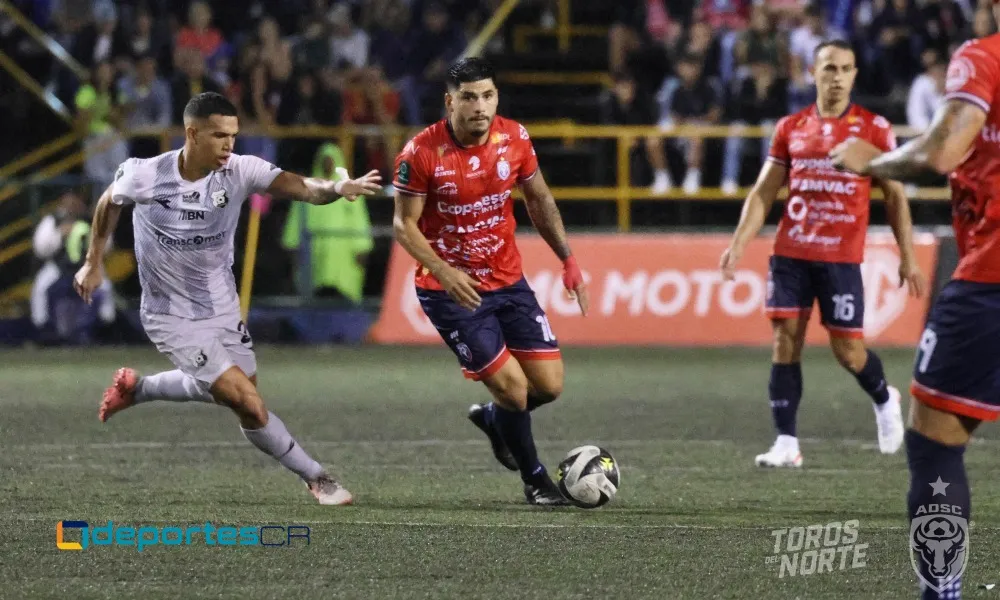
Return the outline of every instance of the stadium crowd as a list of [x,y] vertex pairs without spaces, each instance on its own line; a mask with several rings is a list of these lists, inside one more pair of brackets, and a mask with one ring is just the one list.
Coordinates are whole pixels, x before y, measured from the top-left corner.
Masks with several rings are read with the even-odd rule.
[[[894,122],[924,129],[941,99],[948,57],[963,41],[995,33],[989,0],[879,0],[705,0],[619,0],[609,38],[609,67],[617,84],[606,95],[605,123],[676,125],[729,123],[765,126],[812,103],[815,92],[809,72],[816,46],[828,39],[847,39],[855,49],[858,71],[854,98]],[[699,140],[684,140],[679,151],[685,156],[684,192],[695,193],[700,188],[704,146]],[[728,194],[736,193],[745,138],[733,137],[727,140],[720,187]],[[653,189],[662,193],[672,187],[662,143],[654,138],[645,145],[654,174]]]

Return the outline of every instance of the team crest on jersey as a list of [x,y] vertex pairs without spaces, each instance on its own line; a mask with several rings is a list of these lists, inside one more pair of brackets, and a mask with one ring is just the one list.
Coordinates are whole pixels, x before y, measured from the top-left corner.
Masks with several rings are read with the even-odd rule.
[[228,204],[229,200],[226,190],[219,190],[212,193],[211,198],[215,207],[219,208],[223,208]]
[[510,164],[508,161],[501,159],[497,164],[497,173],[501,180],[506,180],[510,175],[511,171]]
[[958,57],[952,61],[947,71],[945,88],[947,92],[953,92],[958,90],[964,86],[967,82],[975,76],[975,66],[967,57]]
[[204,367],[207,363],[208,358],[204,351],[199,349],[193,360],[196,368]]

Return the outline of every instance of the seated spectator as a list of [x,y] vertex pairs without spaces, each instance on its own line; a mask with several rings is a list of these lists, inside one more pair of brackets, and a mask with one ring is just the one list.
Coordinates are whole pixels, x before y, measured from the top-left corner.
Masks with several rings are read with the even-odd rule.
[[[606,125],[639,126],[651,126],[657,123],[656,109],[651,96],[640,93],[635,79],[630,73],[615,73],[613,87],[602,94],[601,101],[601,124]],[[658,137],[650,137],[643,140],[637,138],[633,140],[633,146],[630,150],[630,155],[644,150],[650,166],[656,173],[667,173],[667,163],[662,139]]]
[[[130,128],[169,127],[173,116],[172,105],[172,94],[169,84],[158,76],[156,59],[150,54],[138,58],[134,74],[122,79],[118,86],[118,99],[124,113],[126,126]],[[160,153],[158,137],[132,139],[131,155],[138,158],[152,157]]]
[[345,4],[337,4],[329,13],[327,18],[331,33],[330,40],[332,58],[335,67],[351,69],[360,69],[368,65],[369,45],[369,37],[367,33],[353,24],[350,7]]
[[191,3],[188,12],[188,24],[177,33],[175,47],[180,49],[193,48],[198,50],[206,61],[213,57],[217,52],[224,51],[224,39],[220,31],[212,26],[212,10],[208,3],[200,0]]
[[907,121],[909,126],[921,130],[928,129],[935,113],[942,104],[947,66],[935,50],[928,50],[925,71],[915,79],[910,89],[907,104]]
[[[678,61],[676,77],[667,80],[658,95],[660,108],[659,124],[662,129],[668,130],[680,125],[710,125],[717,124],[722,115],[722,95],[719,85],[714,79],[703,76],[702,66],[704,62],[702,56],[685,54]],[[686,155],[686,173],[683,184],[684,193],[695,194],[701,189],[701,168],[704,157],[704,139],[696,137],[671,138]],[[654,175],[653,193],[665,193],[672,186],[667,169],[657,169]]]
[[77,127],[86,133],[84,144],[85,157],[84,172],[87,177],[95,186],[95,190],[98,195],[111,183],[118,166],[128,158],[128,147],[117,131],[122,123],[122,112],[116,101],[114,86],[114,72],[110,62],[102,62],[94,67],[91,82],[82,86],[76,94],[75,105],[77,110],[76,121]]
[[400,92],[407,124],[414,125],[422,124],[425,120],[422,111],[422,101],[433,91],[443,91],[445,75],[449,66],[465,49],[466,41],[461,29],[452,22],[445,6],[432,0],[425,5],[422,17],[423,28],[411,27],[407,44],[410,49],[407,75],[398,82],[397,88]]
[[118,24],[118,17],[117,10],[113,4],[98,4],[93,12],[94,21],[82,29],[76,37],[71,53],[80,63],[87,67],[93,67],[99,63],[106,62],[111,62],[128,56],[128,48],[127,43]]
[[189,100],[194,96],[204,92],[210,92],[223,93],[222,88],[206,74],[206,65],[205,60],[201,52],[194,48],[178,48],[175,53],[174,61],[176,70],[171,82],[172,108],[173,113],[172,122],[176,125],[183,125],[183,110]]
[[127,39],[128,50],[134,61],[145,56],[151,56],[158,62],[158,66],[162,68],[170,64],[170,46],[169,41],[162,28],[155,23],[151,12],[143,6],[136,14],[133,27]]
[[[759,57],[750,66],[748,77],[743,78],[729,104],[729,117],[733,125],[772,126],[787,113],[787,80],[779,76],[774,62]],[[746,138],[741,136],[732,136],[727,139],[723,158],[722,189],[723,193],[730,196],[736,194],[739,186],[741,165]],[[761,160],[767,156],[770,144],[770,136],[764,136],[760,139],[761,145],[760,154]]]

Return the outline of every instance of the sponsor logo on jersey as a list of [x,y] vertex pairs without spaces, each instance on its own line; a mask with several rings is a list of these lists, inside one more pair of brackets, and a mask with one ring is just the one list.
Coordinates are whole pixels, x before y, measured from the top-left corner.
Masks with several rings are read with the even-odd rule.
[[211,198],[215,207],[219,208],[223,208],[228,204],[229,200],[226,190],[219,190],[212,193]]
[[155,197],[152,201],[160,205],[164,208],[170,208],[170,199],[167,197],[160,196],[162,197]]
[[408,161],[405,160],[400,163],[398,170],[397,178],[400,183],[405,185],[410,183],[410,165]]
[[179,215],[179,220],[183,221],[200,220],[205,220],[205,215],[206,211],[202,210],[183,210],[178,213]]
[[186,194],[182,194],[181,203],[186,204],[192,204],[200,202],[200,192],[194,191]]
[[792,179],[790,186],[791,191],[804,192],[824,192],[833,194],[852,195],[857,192],[857,186],[856,182],[847,182],[836,180],[810,179]]
[[473,156],[469,159],[468,163],[471,169],[474,172],[480,169],[480,160],[477,156]]
[[519,125],[519,135],[520,139],[524,140],[528,140],[529,139],[529,135],[526,129],[523,125]]
[[114,179],[116,181],[120,179],[124,174],[125,167],[125,163],[121,163],[118,168],[115,174]]
[[445,202],[438,202],[437,207],[438,212],[444,214],[457,215],[471,215],[480,214],[497,210],[503,206],[506,201],[511,195],[511,191],[508,190],[500,194],[494,194],[480,197],[482,198],[474,203],[464,204],[449,204]]
[[499,148],[498,149],[498,155],[502,155],[506,153],[508,151],[509,147],[510,146],[503,146]]
[[1000,129],[994,124],[990,124],[983,127],[981,131],[981,136],[984,141],[995,144],[1000,144]]
[[789,144],[789,152],[796,152],[800,151],[804,149],[806,145],[805,141],[801,139],[796,139]]
[[435,189],[435,193],[441,195],[458,195],[458,189],[457,185],[453,182],[447,182]]
[[439,177],[452,176],[456,174],[456,170],[446,170],[443,165],[438,165],[435,167],[434,176]]
[[884,117],[880,116],[876,116],[872,122],[874,126],[884,129],[888,129],[891,125],[888,120]]
[[194,247],[221,241],[225,239],[226,235],[225,231],[212,235],[197,235],[187,238],[173,238],[157,233],[157,240],[161,245],[169,247]]
[[494,145],[503,141],[507,141],[510,139],[510,135],[506,133],[495,132],[491,136],[491,141]]

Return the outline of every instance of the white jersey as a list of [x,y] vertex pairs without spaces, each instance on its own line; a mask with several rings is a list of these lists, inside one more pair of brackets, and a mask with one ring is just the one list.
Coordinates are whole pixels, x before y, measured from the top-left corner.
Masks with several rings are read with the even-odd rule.
[[179,171],[180,149],[147,159],[128,159],[118,168],[112,188],[112,202],[119,205],[135,204],[133,215],[135,250],[142,293],[141,310],[143,314],[167,314],[194,320],[239,313],[239,300],[232,268],[234,256],[234,239],[241,209],[248,195],[265,191],[281,172],[279,168],[255,156],[232,155],[225,166],[194,182],[183,180]]

